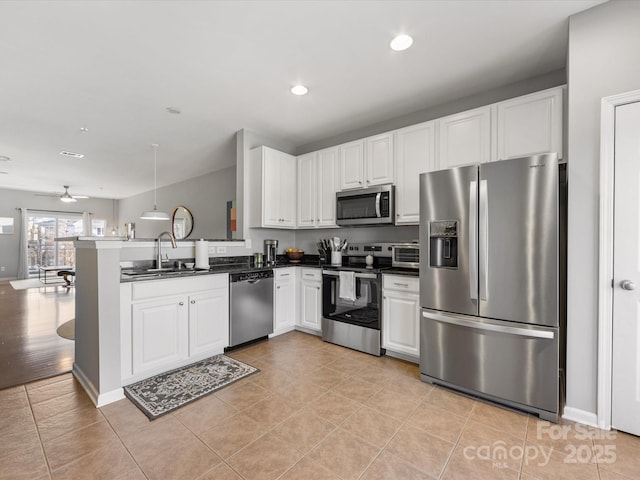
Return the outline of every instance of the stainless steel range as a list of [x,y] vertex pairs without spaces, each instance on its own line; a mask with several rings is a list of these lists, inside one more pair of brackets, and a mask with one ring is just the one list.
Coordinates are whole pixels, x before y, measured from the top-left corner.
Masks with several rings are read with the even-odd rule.
[[[385,354],[381,346],[381,304],[382,300],[381,281],[381,271],[391,266],[391,243],[350,244],[341,267],[323,267],[322,340],[378,356]],[[368,255],[372,256],[367,263]]]

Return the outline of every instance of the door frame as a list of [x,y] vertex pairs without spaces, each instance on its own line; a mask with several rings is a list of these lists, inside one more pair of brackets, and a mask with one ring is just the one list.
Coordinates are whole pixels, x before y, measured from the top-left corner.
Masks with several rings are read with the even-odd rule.
[[640,89],[630,92],[604,97],[601,101],[600,173],[599,246],[598,305],[598,338],[597,419],[598,427],[604,429],[611,429],[612,405],[613,299],[613,251],[614,229],[614,212],[615,118],[615,109],[619,106],[640,101]]

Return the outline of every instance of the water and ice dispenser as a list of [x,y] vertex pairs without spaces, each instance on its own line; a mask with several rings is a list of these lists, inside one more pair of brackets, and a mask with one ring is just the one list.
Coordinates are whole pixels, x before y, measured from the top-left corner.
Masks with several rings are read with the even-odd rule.
[[441,268],[447,268],[458,269],[458,221],[433,221],[429,223],[429,261],[430,267]]

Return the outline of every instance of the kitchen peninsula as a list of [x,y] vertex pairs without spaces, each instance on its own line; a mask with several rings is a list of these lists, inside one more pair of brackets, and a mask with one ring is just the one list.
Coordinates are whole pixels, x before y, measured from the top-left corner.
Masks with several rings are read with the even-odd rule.
[[[146,285],[139,294],[144,297],[144,291],[155,291],[155,295],[178,295],[189,294],[185,288],[200,288],[193,283],[202,280],[213,289],[228,288],[226,281],[227,274],[211,270],[211,275],[197,275],[186,278],[175,278],[121,284],[121,262],[149,261],[154,258],[157,242],[151,239],[130,241],[123,237],[72,237],[57,240],[73,241],[76,249],[76,284],[75,361],[73,367],[73,374],[83,386],[95,405],[99,407],[123,398],[123,358],[130,358],[132,352],[123,350],[131,348],[131,340],[123,344],[131,333],[122,328],[123,309],[130,313],[131,304],[123,305],[122,296],[123,284],[132,292],[131,284]],[[222,256],[244,256],[249,254],[250,241],[238,240],[215,240],[208,243],[209,257]],[[169,252],[172,259],[194,258],[195,241],[177,241],[177,249],[170,249],[170,242],[163,243],[164,252]],[[160,291],[156,287],[161,281],[168,290]],[[190,357],[185,363],[196,361]],[[220,349],[219,345],[213,348]]]

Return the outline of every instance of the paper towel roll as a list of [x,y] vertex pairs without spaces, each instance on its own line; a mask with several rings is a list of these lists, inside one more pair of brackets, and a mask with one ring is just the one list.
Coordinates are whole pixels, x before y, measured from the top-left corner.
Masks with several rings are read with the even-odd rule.
[[201,239],[196,241],[195,254],[195,267],[202,269],[209,269],[208,241]]

